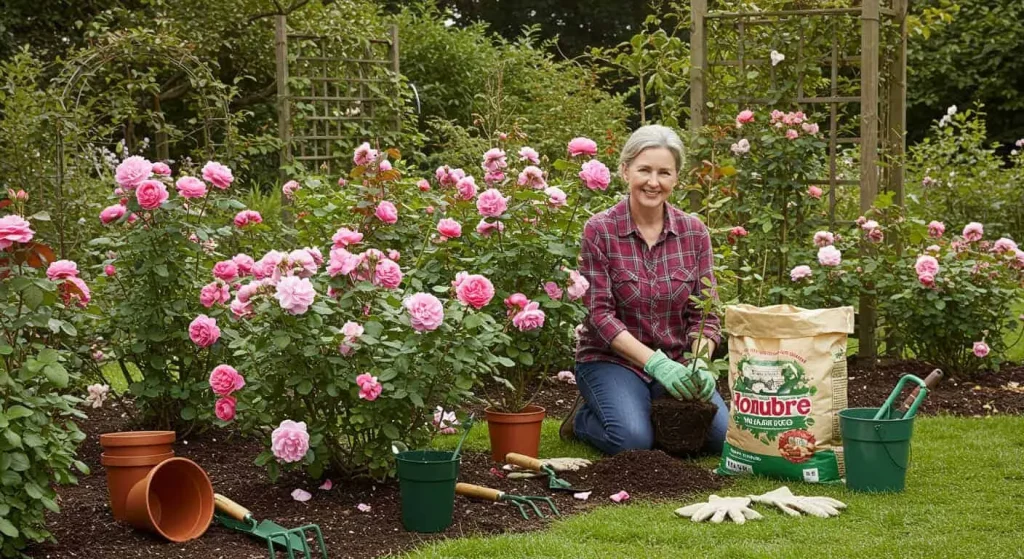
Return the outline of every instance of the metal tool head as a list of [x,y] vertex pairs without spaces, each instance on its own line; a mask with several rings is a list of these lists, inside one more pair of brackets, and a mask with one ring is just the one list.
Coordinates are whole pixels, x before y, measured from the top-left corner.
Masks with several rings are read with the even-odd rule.
[[[217,512],[215,516],[216,521],[227,528],[248,534],[267,541],[269,558],[277,558],[277,550],[287,553],[288,559],[295,559],[297,551],[306,559],[313,559],[313,552],[317,552],[317,558],[328,558],[326,548],[321,531],[317,525],[308,525],[293,529],[288,529],[270,520],[265,520],[258,522],[248,515],[244,521],[237,520],[225,514]],[[318,545],[316,549],[311,548],[306,539],[306,531],[311,532]]]
[[575,493],[588,491],[590,489],[583,489],[574,487],[571,483],[558,477],[556,472],[549,466],[542,466],[542,471],[548,475],[549,481],[549,489],[559,491],[571,492]]
[[559,512],[551,498],[536,496],[527,496],[503,494],[500,500],[509,502],[516,506],[524,519],[528,519],[528,515],[524,506],[529,506],[539,518],[546,518],[541,510],[534,501],[540,502],[548,505],[555,515],[560,516]]

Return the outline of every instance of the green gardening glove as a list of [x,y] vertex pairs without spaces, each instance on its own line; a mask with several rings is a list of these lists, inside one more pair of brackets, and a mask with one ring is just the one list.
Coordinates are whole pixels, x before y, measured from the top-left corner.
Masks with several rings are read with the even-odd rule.
[[658,349],[648,360],[644,367],[644,371],[663,385],[668,393],[678,399],[693,399],[698,392],[697,386],[694,381],[694,370],[667,357],[662,351]]
[[698,398],[702,401],[709,402],[716,388],[715,376],[708,370],[706,362],[701,359],[696,359],[692,362],[692,366],[695,371],[695,381],[699,388]]

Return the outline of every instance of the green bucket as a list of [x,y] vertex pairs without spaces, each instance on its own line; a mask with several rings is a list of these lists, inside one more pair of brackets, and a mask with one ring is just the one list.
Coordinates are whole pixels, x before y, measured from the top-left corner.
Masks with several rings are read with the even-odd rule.
[[[911,440],[913,429],[913,420],[918,408],[928,391],[923,381],[912,375],[905,375],[881,408],[849,408],[839,412],[839,421],[843,443],[847,488],[856,491],[874,493],[904,491],[906,475],[910,465]],[[918,396],[905,414],[893,408],[893,403],[907,381],[913,381],[921,386]]]
[[403,526],[409,531],[427,533],[439,532],[451,525],[455,494],[455,487],[459,472],[460,459],[451,451],[417,450],[402,452],[397,457],[397,474],[399,479]]

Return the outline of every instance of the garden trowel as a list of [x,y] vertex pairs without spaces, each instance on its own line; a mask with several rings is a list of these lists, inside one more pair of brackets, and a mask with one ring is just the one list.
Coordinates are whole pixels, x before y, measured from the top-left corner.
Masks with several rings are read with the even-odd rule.
[[319,526],[312,524],[293,529],[287,529],[270,520],[256,521],[249,510],[221,494],[214,494],[215,507],[216,511],[214,517],[217,522],[227,528],[251,535],[267,542],[269,557],[276,558],[275,546],[286,553],[289,559],[294,559],[297,552],[307,559],[312,559],[312,552],[305,536],[305,531],[313,531],[318,545],[318,557],[327,558],[326,547]]
[[547,475],[549,480],[549,489],[559,491],[574,492],[584,492],[590,489],[575,488],[567,481],[558,477],[557,473],[551,467],[546,465],[539,459],[512,452],[509,452],[505,458],[507,463]]

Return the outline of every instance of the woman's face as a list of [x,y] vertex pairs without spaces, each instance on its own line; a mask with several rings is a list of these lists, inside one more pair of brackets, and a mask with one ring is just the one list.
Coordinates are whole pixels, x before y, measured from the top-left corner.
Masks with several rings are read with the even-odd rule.
[[631,199],[642,208],[658,208],[669,198],[678,180],[675,160],[669,148],[647,148],[639,154],[628,166],[621,169],[622,177],[628,186]]

